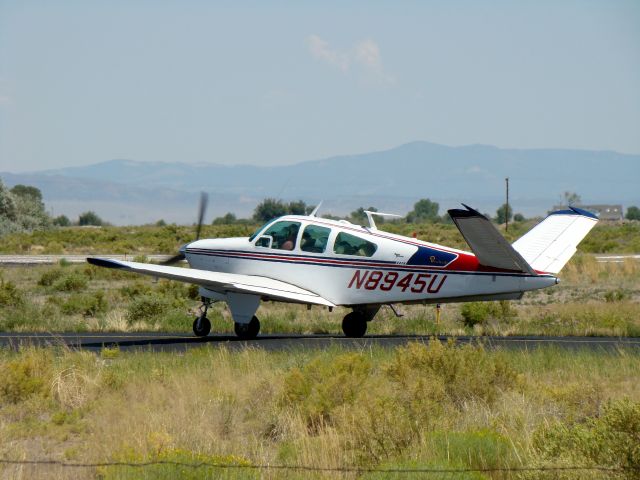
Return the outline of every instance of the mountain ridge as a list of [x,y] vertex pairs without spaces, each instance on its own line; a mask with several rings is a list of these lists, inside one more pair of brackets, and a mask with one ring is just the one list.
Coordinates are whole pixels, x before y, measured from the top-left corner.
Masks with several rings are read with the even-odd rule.
[[[64,200],[67,208],[75,194],[78,202],[85,204],[91,200],[100,203],[101,215],[115,223],[151,222],[160,218],[158,211],[174,211],[169,221],[190,222],[193,208],[187,205],[201,189],[212,193],[211,213],[216,216],[230,211],[246,217],[263,197],[304,200],[311,204],[324,199],[325,210],[342,215],[361,206],[373,206],[405,213],[418,198],[429,198],[440,203],[443,210],[463,201],[491,213],[504,201],[504,177],[511,178],[511,196],[515,209],[529,216],[543,214],[557,202],[564,191],[578,192],[586,203],[621,203],[625,205],[639,204],[640,156],[604,150],[596,151],[572,149],[514,149],[483,145],[448,146],[416,140],[390,149],[361,154],[342,155],[292,164],[271,166],[209,164],[178,162],[143,162],[126,159],[113,159],[85,166],[53,169],[25,174],[0,174],[10,184],[31,182],[43,190],[45,201],[55,203]],[[140,212],[133,218],[122,217],[127,206]],[[81,196],[75,189],[83,190],[83,181],[94,182]],[[154,209],[144,208],[145,204],[159,207]],[[114,212],[119,212],[120,220],[114,219]],[[108,207],[109,202],[114,202],[113,212]]]

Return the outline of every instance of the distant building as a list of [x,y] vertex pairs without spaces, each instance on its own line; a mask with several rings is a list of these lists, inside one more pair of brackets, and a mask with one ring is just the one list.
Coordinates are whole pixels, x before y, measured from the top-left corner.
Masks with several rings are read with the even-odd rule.
[[[623,209],[622,205],[610,205],[601,204],[597,205],[573,205],[577,208],[583,209],[596,214],[600,220],[607,221],[619,221],[623,220]],[[553,211],[567,209],[568,205],[557,205],[553,207]]]

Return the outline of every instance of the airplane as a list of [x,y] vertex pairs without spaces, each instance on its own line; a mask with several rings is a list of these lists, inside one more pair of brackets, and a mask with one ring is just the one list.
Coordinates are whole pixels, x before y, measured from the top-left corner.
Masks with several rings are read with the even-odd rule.
[[[373,217],[391,215],[367,210],[368,226],[360,226],[344,220],[331,220],[317,216],[319,205],[308,215],[286,215],[272,220],[257,229],[250,237],[199,239],[207,199],[202,195],[195,241],[182,245],[178,254],[161,264],[152,264],[91,257],[86,259],[90,264],[198,285],[202,303],[200,313],[193,322],[193,333],[200,338],[209,335],[211,327],[206,311],[216,301],[226,302],[234,322],[235,333],[241,339],[254,339],[260,331],[260,322],[255,314],[262,300],[332,308],[340,306],[352,309],[342,320],[342,329],[346,337],[361,338],[381,307],[387,305],[394,309],[395,304],[435,304],[476,301],[518,300],[528,291],[549,287],[560,283],[557,275],[575,252],[579,243],[599,220],[593,213],[575,207],[553,212],[511,245],[486,216],[463,203],[464,209],[450,209],[448,213],[470,247],[471,252],[451,248],[379,230]],[[171,266],[185,259],[191,268]]]

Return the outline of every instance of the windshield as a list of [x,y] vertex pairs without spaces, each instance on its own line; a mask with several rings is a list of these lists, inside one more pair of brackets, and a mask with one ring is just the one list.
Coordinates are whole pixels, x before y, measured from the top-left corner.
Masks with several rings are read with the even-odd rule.
[[270,220],[262,225],[256,230],[254,232],[249,238],[249,242],[252,242],[265,227],[271,223],[272,223],[273,220]]

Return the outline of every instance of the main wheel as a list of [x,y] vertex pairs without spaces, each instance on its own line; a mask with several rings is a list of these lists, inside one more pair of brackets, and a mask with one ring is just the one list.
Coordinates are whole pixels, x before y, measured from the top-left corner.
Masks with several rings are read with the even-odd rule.
[[355,338],[360,338],[364,336],[366,332],[367,328],[367,322],[365,316],[361,312],[353,311],[345,316],[342,323],[342,328],[344,333],[346,337]]
[[253,316],[251,320],[248,324],[235,323],[234,328],[236,335],[240,338],[244,340],[248,340],[256,338],[260,330],[260,323],[257,317]]
[[207,317],[196,317],[193,323],[193,328],[194,334],[198,337],[205,337],[210,333],[211,329],[211,323]]

